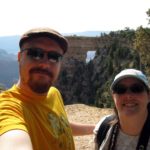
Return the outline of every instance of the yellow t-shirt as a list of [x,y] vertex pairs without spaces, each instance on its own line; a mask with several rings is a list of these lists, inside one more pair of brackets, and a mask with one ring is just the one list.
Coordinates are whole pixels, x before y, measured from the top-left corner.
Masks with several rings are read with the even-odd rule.
[[75,150],[74,145],[71,128],[70,128],[66,113],[64,109],[63,101],[59,92],[56,88],[52,87],[51,87],[47,96],[42,96],[32,95],[20,89],[15,85],[12,88],[0,94],[0,135],[10,130],[16,129],[20,129],[26,131],[30,135],[34,150]]

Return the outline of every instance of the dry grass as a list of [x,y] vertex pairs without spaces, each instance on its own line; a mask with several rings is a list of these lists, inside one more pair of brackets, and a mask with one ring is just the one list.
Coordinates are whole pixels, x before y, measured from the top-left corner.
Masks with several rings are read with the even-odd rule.
[[[82,104],[75,104],[73,105],[66,105],[65,108],[68,115],[69,120],[74,122],[83,123],[92,124],[96,124],[100,119],[102,117],[108,114],[112,113],[112,109],[103,109],[89,106]],[[93,139],[94,137],[93,135],[90,135],[86,136],[78,136],[74,137],[75,142],[76,150],[92,150],[94,147]]]

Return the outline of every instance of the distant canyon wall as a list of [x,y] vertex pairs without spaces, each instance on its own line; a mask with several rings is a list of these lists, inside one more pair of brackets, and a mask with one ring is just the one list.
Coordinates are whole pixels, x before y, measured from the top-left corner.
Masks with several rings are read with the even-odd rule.
[[[72,60],[79,60],[83,62],[87,61],[86,60],[88,50],[89,51],[96,51],[97,49],[101,49],[106,45],[110,45],[114,40],[113,38],[108,35],[104,36],[94,37],[85,37],[73,36],[69,36],[65,37],[67,38],[69,43],[69,47],[67,52],[64,57],[63,64],[65,68],[68,67],[66,68],[70,67],[69,62]],[[127,41],[126,39],[122,38],[123,39],[119,39],[119,40],[122,46],[123,45],[131,48],[134,46],[131,43],[131,41]]]
[[69,45],[68,51],[65,56],[66,61],[71,58],[77,59],[78,60],[85,61],[87,52],[88,51],[96,50],[99,45],[103,46],[102,42],[100,45],[99,40],[101,38],[97,37],[81,37],[71,36],[69,37],[65,37],[68,39]]

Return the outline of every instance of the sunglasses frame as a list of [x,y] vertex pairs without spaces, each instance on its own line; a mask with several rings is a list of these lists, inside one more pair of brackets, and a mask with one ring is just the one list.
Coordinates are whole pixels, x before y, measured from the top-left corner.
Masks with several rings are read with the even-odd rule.
[[56,52],[52,51],[47,52],[47,51],[41,48],[33,47],[31,48],[26,48],[21,50],[21,52],[27,51],[27,56],[31,58],[32,60],[39,61],[43,60],[43,59],[45,56],[46,55],[48,61],[52,63],[57,63],[61,61],[63,57],[64,56]]
[[141,93],[147,90],[146,89],[146,88],[144,84],[134,83],[136,84],[133,84],[128,87],[122,84],[118,84],[114,86],[112,90],[113,92],[114,93],[119,94],[119,95],[127,93],[129,91],[132,93],[136,94]]

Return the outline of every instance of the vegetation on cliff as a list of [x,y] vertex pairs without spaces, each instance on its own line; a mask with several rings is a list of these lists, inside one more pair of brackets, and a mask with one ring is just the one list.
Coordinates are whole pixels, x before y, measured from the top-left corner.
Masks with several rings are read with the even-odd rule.
[[[98,107],[113,107],[113,103],[111,97],[109,88],[112,81],[115,75],[123,69],[128,68],[133,68],[140,69],[148,75],[150,75],[150,43],[150,28],[144,28],[141,26],[136,30],[132,30],[128,28],[124,30],[113,32],[108,33],[110,34],[104,34],[99,37],[99,41],[104,41],[105,45],[101,48],[97,47],[96,54],[95,58],[88,63],[75,59],[71,59],[69,63],[72,65],[71,70],[67,70],[67,68],[63,68],[61,75],[59,79],[58,85],[57,85],[61,92],[64,99],[65,104],[82,103],[87,104],[94,105]],[[150,17],[150,10],[147,11],[148,17]]]

